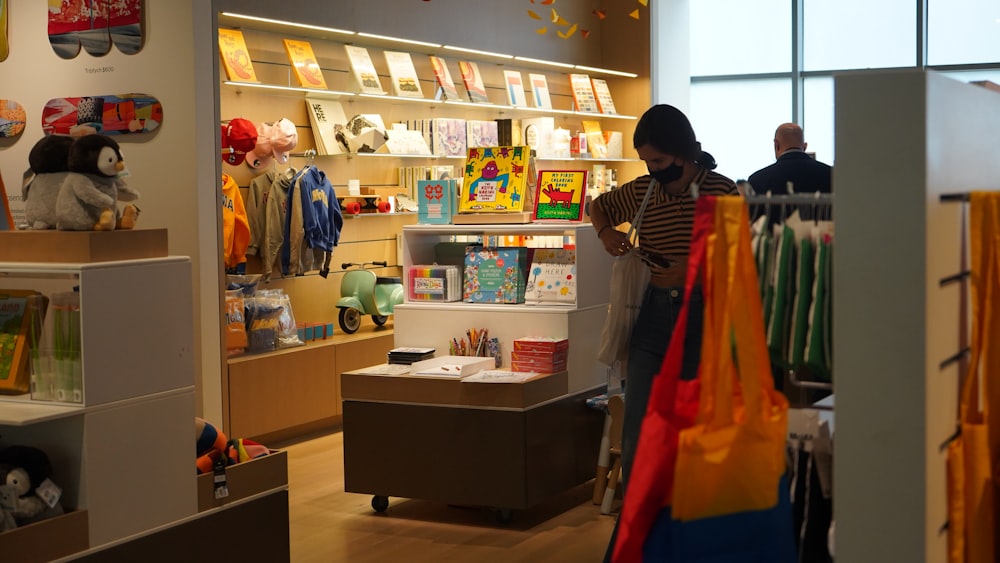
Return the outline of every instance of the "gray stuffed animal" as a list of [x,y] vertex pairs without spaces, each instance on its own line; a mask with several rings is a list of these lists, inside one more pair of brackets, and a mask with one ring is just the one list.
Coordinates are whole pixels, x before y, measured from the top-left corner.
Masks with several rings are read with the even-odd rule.
[[26,228],[40,230],[56,228],[56,203],[62,184],[69,173],[68,164],[69,150],[74,141],[71,137],[60,135],[47,135],[38,141],[29,153],[29,177],[22,187],[22,195],[25,205]]
[[69,172],[61,187],[56,206],[57,221],[56,226],[58,230],[114,230],[116,225],[118,193],[120,182],[118,175],[125,167],[117,142],[107,136],[94,134],[77,138],[70,148],[68,159]]

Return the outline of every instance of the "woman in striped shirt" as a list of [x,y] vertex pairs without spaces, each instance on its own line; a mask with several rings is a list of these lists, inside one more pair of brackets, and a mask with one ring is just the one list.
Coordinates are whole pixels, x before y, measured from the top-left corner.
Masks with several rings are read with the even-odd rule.
[[[634,146],[640,158],[646,163],[649,173],[597,197],[592,203],[590,212],[593,225],[606,251],[613,256],[622,256],[634,246],[624,232],[614,227],[632,221],[648,190],[654,189],[639,224],[637,244],[647,258],[651,278],[630,341],[625,384],[625,403],[622,440],[623,484],[627,485],[642,420],[644,416],[653,379],[659,371],[682,303],[695,206],[691,185],[697,185],[698,194],[719,195],[737,194],[737,186],[732,180],[712,171],[715,166],[714,158],[702,151],[689,120],[680,110],[665,104],[652,106],[638,121],[633,138]],[[700,349],[703,304],[700,287],[692,292],[681,378],[690,379],[696,377]]]

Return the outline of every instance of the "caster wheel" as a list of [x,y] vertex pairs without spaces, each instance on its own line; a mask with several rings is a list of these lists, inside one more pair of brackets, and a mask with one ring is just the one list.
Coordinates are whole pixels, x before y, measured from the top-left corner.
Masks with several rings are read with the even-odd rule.
[[372,497],[371,505],[374,511],[380,513],[385,512],[388,507],[389,503],[388,496],[383,496],[377,495]]
[[498,521],[501,525],[508,525],[512,520],[512,511],[509,509],[498,509],[497,513],[497,517]]

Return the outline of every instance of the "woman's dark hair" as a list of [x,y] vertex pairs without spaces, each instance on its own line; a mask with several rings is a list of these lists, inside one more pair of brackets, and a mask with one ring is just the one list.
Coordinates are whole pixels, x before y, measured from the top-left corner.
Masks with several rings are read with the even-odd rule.
[[648,144],[661,152],[683,158],[692,161],[697,161],[702,152],[692,127],[688,119],[681,111],[674,107],[666,104],[659,104],[651,107],[640,118],[636,126],[633,137],[633,146],[637,149]]

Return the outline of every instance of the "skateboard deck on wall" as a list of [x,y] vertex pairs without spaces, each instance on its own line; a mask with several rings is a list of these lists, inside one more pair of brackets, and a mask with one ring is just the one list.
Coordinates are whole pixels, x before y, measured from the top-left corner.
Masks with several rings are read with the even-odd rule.
[[22,105],[13,100],[8,100],[0,99],[0,138],[10,138],[18,136],[23,132],[26,121],[26,114]]
[[124,94],[50,99],[45,105],[42,112],[42,126],[44,135],[55,134],[71,135],[91,133],[98,133],[107,135],[148,133],[156,130],[162,122],[163,116],[162,104],[155,98],[142,94]]
[[8,0],[0,0],[0,62],[6,59],[9,53],[9,46],[7,32],[7,22],[8,18],[7,14],[8,8],[7,9]]
[[81,47],[92,56],[102,56],[108,53],[113,42],[123,54],[135,54],[141,49],[143,41],[142,8],[142,0],[48,0],[48,34],[51,47],[62,59],[73,59],[80,53]]

